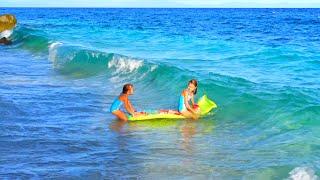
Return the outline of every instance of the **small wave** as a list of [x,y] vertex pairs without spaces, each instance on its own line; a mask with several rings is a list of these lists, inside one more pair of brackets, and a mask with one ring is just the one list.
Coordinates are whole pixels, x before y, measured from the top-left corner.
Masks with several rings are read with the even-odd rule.
[[106,71],[107,67],[107,62],[112,59],[114,54],[110,53],[106,53],[98,51],[93,50],[89,50],[79,46],[74,46],[63,44],[59,42],[56,42],[49,45],[49,60],[53,62],[54,69],[63,74],[69,74],[74,75],[78,77],[83,77],[95,75],[103,71]]
[[315,172],[312,168],[306,167],[297,167],[293,169],[289,174],[290,175],[289,179],[296,180],[318,180],[318,176],[314,174],[316,173]]
[[59,42],[54,42],[49,45],[49,54],[48,59],[53,63],[54,69],[63,74],[76,75],[76,77],[82,77],[93,76],[98,74],[102,72],[105,72],[114,79],[124,79],[120,77],[126,76],[129,77],[128,75],[131,74],[130,77],[133,78],[132,75],[134,75],[140,79],[145,76],[149,72],[154,71],[157,67],[157,65],[150,63],[145,63],[145,60],[130,57],[118,54],[104,52],[95,50],[91,50],[83,47],[71,45]]
[[50,41],[44,32],[28,28],[24,27],[17,27],[17,28],[12,35],[13,43],[14,46],[20,48],[26,49],[36,53],[47,53],[49,44],[50,44]]
[[108,72],[109,72],[111,76],[110,78],[111,82],[116,83],[127,81],[134,82],[145,80],[144,82],[148,81],[146,80],[148,79],[143,79],[149,76],[153,76],[152,72],[156,71],[158,67],[158,65],[150,63],[146,61],[139,59],[129,57],[120,55],[114,55],[112,59],[108,62]]
[[[174,94],[179,94],[181,90],[191,78],[197,78],[199,81],[199,94],[205,93],[212,96],[213,99],[224,108],[223,113],[220,118],[233,121],[238,118],[247,118],[247,123],[258,123],[263,126],[271,124],[276,125],[281,128],[298,128],[304,125],[319,125],[311,119],[318,116],[319,112],[319,107],[308,108],[295,114],[297,104],[309,104],[308,100],[301,103],[299,99],[313,99],[315,98],[302,97],[298,90],[290,91],[286,94],[282,94],[279,89],[270,92],[270,87],[264,87],[263,85],[254,83],[247,80],[228,75],[214,74],[210,73],[203,76],[199,73],[186,70],[175,66],[171,66],[163,62],[157,64],[147,59],[141,59],[119,54],[100,51],[98,50],[57,41],[49,40],[49,38],[42,33],[36,30],[21,27],[13,34],[17,40],[18,47],[27,48],[37,52],[48,52],[48,57],[56,71],[61,74],[77,78],[84,78],[92,76],[103,75],[103,80],[107,79],[116,84],[121,84],[124,82],[130,82],[134,83],[148,91],[147,94],[156,94],[157,97],[159,92],[165,97],[168,90]],[[281,59],[273,54],[281,54],[280,49],[264,49],[249,56],[263,56],[274,59]],[[234,59],[238,58],[242,58],[246,59],[246,57],[233,57]],[[250,121],[253,119],[259,119],[259,121]],[[276,108],[274,104],[278,104]],[[266,123],[267,119],[270,123]],[[167,102],[167,99],[162,100]],[[285,100],[282,103],[281,99]]]
[[141,60],[137,60],[132,58],[116,55],[108,62],[108,68],[115,68],[115,73],[131,73],[143,66],[143,61]]

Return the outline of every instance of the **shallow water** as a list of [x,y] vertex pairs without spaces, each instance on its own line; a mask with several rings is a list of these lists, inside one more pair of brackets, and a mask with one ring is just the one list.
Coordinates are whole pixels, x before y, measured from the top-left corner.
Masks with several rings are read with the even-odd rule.
[[[152,178],[175,179],[183,178],[200,179],[273,179],[296,178],[302,175],[313,177],[319,176],[320,164],[320,105],[319,82],[320,58],[319,54],[320,46],[320,10],[316,9],[0,9],[0,13],[14,13],[17,17],[19,24],[13,35],[13,46],[0,46],[0,177],[9,178],[23,177],[28,178],[115,178],[120,177],[146,179]],[[138,109],[176,108],[179,94],[191,77],[199,80],[199,95],[206,94],[218,104],[217,110],[199,121],[174,121],[170,120],[135,122],[124,124],[115,120],[108,110],[115,96],[119,94],[124,83],[129,82],[134,83],[136,91],[131,100]]]

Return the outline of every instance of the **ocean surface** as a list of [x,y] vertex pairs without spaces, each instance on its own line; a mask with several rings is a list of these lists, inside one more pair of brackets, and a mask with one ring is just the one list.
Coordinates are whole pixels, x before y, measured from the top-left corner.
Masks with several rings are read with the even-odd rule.
[[[320,178],[320,9],[72,9],[0,8],[0,14],[11,13],[16,15],[18,24],[12,36],[13,44],[9,46],[0,46],[0,179],[26,178],[91,179],[278,179]],[[192,77],[199,81],[197,99],[205,93],[219,105],[214,112],[198,121],[186,120],[166,120],[120,123],[108,111],[111,103],[120,92],[124,83],[134,83],[136,93],[130,98],[137,110],[154,109],[176,109],[180,93]]]

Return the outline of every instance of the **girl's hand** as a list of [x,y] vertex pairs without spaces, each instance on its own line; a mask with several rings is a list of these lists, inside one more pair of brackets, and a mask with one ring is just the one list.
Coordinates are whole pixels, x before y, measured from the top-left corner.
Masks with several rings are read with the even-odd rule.
[[193,108],[196,113],[196,114],[200,114],[200,108],[196,103],[195,105],[194,103]]
[[144,115],[148,114],[145,112],[134,112],[133,116],[134,115],[135,116]]

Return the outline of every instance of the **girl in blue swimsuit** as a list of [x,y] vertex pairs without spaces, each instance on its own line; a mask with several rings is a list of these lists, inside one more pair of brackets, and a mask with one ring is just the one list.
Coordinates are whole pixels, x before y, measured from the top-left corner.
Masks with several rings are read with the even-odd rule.
[[197,81],[194,79],[193,79],[189,81],[188,86],[187,88],[183,90],[180,96],[178,109],[180,113],[184,116],[188,118],[197,119],[199,115],[198,114],[196,108],[195,110],[194,96],[197,92]]
[[126,121],[129,119],[124,111],[124,108],[130,115],[134,116],[137,114],[130,101],[128,98],[128,96],[133,94],[134,90],[133,85],[131,84],[125,84],[123,87],[122,93],[115,99],[110,108],[110,112],[115,115],[115,116],[121,120]]

